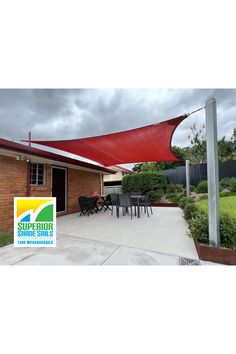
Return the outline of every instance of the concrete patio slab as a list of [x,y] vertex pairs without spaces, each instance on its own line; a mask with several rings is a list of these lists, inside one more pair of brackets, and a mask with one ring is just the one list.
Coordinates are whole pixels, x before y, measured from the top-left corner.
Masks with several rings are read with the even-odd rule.
[[[57,248],[14,248],[13,244],[11,245],[0,248],[0,265],[72,265],[180,265],[181,257],[160,253],[130,247],[120,246],[104,242],[89,240],[84,239],[67,235],[61,235],[58,237]],[[213,263],[200,261],[198,265],[217,265]]]
[[116,249],[111,256],[104,262],[104,265],[179,265],[179,257],[177,256],[167,255],[150,251],[147,251],[135,248],[121,246]]
[[11,265],[21,261],[26,258],[32,256],[37,253],[39,249],[37,248],[17,248],[12,245],[14,244],[3,247],[0,248],[0,265]]
[[119,219],[114,215],[112,216],[110,211],[97,213],[93,215],[80,217],[76,214],[59,217],[57,221],[57,228],[58,234],[65,234],[84,239],[110,243],[122,246],[130,247],[173,255],[195,259],[199,258],[193,241],[188,235],[188,227],[183,217],[183,211],[179,208],[157,207],[153,209],[153,214],[148,218],[146,214],[142,213],[140,218],[135,217],[131,220],[130,215],[121,215]]
[[[7,265],[114,265],[176,265],[181,264],[181,257],[189,258],[193,260],[199,260],[193,240],[187,235],[188,228],[183,216],[182,210],[178,208],[153,208],[153,214],[148,218],[146,214],[142,213],[139,220],[136,216],[131,220],[129,215],[122,215],[118,218],[109,212],[101,212],[95,215],[79,217],[77,213],[57,218],[57,248],[15,248],[11,245],[0,248],[0,265]],[[201,262],[198,264],[205,264]]]
[[[66,235],[60,235],[57,240],[57,248],[15,248],[11,245],[1,248],[0,249],[0,264],[34,265],[98,265],[103,263],[118,247],[115,245],[87,240],[81,240],[77,238]],[[7,253],[10,256],[7,258]],[[1,258],[3,254],[4,258]]]

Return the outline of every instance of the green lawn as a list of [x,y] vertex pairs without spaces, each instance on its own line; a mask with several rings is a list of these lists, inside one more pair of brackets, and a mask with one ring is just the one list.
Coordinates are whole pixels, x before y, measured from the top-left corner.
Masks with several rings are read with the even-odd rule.
[[0,247],[1,247],[5,246],[14,242],[14,237],[12,232],[10,233],[0,233]]
[[[230,214],[231,216],[236,217],[236,195],[232,195],[234,196],[229,196],[221,197],[220,200],[220,208],[221,212]],[[202,200],[200,200],[200,201],[196,203],[201,209],[207,212],[208,210],[208,200],[206,199]]]

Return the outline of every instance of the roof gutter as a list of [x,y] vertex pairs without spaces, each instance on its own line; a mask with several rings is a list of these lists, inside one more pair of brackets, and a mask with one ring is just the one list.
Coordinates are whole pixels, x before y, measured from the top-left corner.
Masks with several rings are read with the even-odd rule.
[[98,172],[103,172],[111,174],[115,174],[116,172],[103,166],[95,165],[82,161],[81,161],[60,155],[52,153],[47,151],[34,148],[18,143],[9,141],[4,139],[0,139],[0,148],[1,148],[23,154],[37,157],[68,164],[97,171]]

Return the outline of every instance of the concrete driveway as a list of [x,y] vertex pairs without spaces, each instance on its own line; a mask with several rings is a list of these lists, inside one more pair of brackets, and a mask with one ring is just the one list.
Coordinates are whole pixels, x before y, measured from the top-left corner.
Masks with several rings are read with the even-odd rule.
[[143,213],[140,219],[135,217],[132,221],[129,215],[117,217],[111,216],[111,212],[101,213],[89,216],[78,217],[78,214],[73,214],[57,218],[57,248],[16,248],[12,245],[0,248],[0,264],[11,265],[9,264],[26,265],[136,265],[171,265],[186,264],[185,259],[192,259],[195,263],[199,263],[197,253],[193,241],[187,234],[188,230],[187,225],[182,216],[182,210],[178,208],[153,208],[153,214],[149,218]]

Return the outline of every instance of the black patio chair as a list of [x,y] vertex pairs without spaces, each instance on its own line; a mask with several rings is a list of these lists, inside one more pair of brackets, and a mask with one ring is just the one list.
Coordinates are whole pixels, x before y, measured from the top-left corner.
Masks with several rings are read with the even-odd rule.
[[133,206],[131,200],[130,195],[122,194],[124,195],[119,195],[119,200],[118,211],[118,215],[117,215],[119,218],[119,208],[121,207],[123,211],[123,215],[126,213],[124,212],[128,212],[129,207],[130,208],[131,214],[131,220],[132,218],[132,210]]
[[112,210],[111,208],[112,204],[111,200],[111,196],[109,193],[102,202],[101,200],[99,203],[101,206],[101,210],[104,209],[104,212],[108,210]]
[[[134,207],[135,215],[135,217],[137,213],[136,211],[138,207],[142,208],[140,207],[142,206],[138,206],[137,201],[137,199],[136,198],[132,198],[132,196],[136,197],[135,196],[143,195],[143,192],[139,192],[141,191],[137,192],[132,192],[128,194],[131,196],[131,202]],[[141,198],[140,200],[142,200]]]
[[93,214],[94,207],[94,203],[91,199],[91,198],[85,196],[81,196],[78,198],[78,202],[80,207],[80,214],[79,216],[85,215],[87,212],[87,216],[90,216],[88,215]]
[[113,209],[115,206],[116,210],[116,214],[118,217],[119,205],[119,198],[118,194],[114,193],[111,193],[110,195],[112,208],[111,215],[113,215]]
[[140,202],[140,206],[143,207],[144,207],[145,214],[146,213],[146,211],[149,218],[149,214],[148,207],[149,207],[151,211],[151,214],[153,214],[152,208],[151,205],[151,195],[148,191],[148,193],[146,193],[145,198]]

